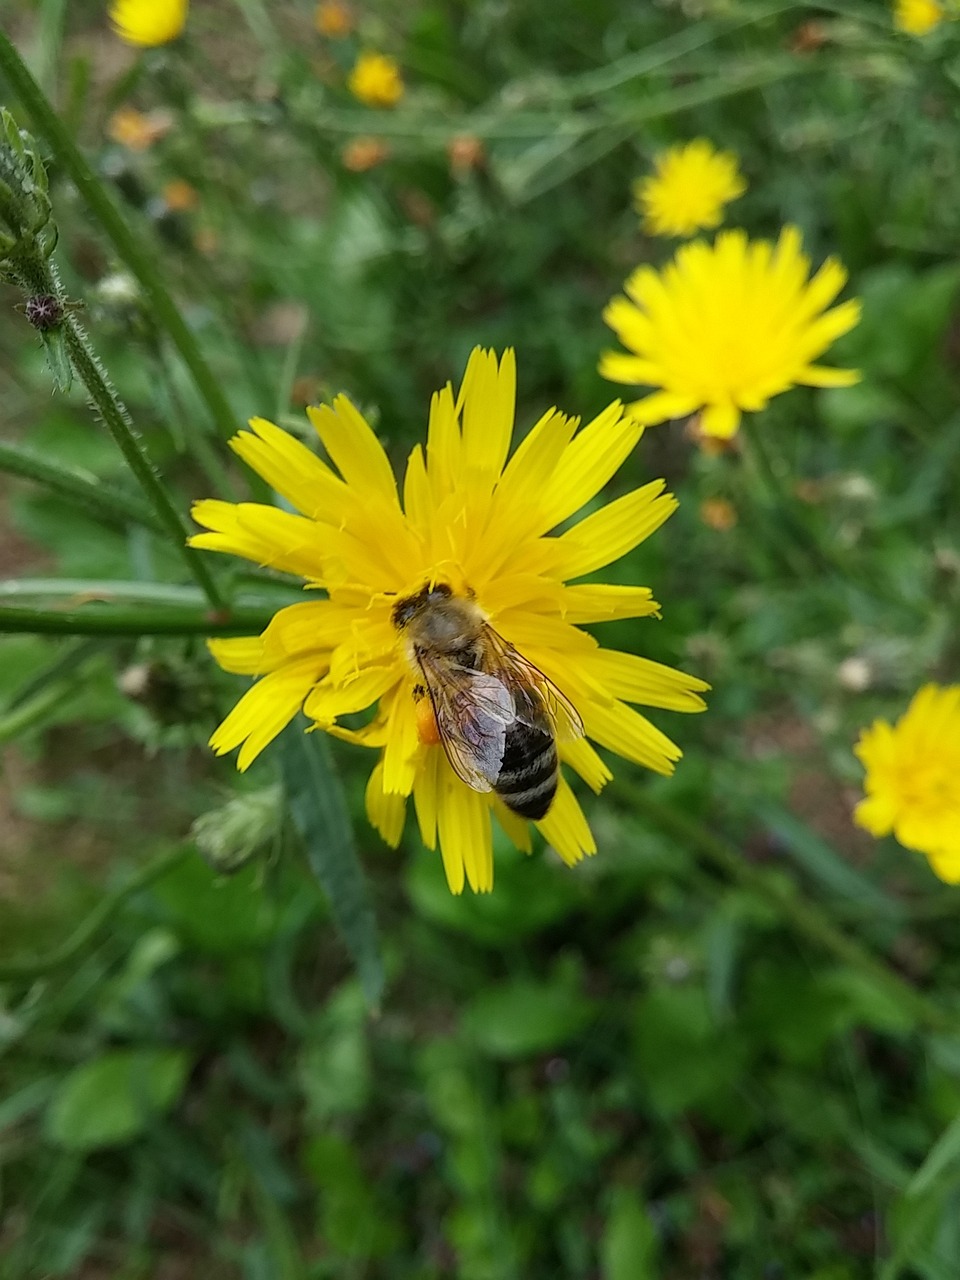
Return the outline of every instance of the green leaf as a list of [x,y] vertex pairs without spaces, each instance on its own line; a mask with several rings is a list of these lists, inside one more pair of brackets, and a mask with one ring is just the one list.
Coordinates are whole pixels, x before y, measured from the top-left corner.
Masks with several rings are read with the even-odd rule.
[[594,1004],[577,992],[555,983],[550,985],[521,979],[484,991],[474,1002],[467,1016],[467,1023],[481,1049],[495,1057],[508,1059],[525,1057],[555,1049],[580,1031],[594,1015]]
[[903,917],[903,908],[867,877],[853,867],[821,838],[803,823],[777,805],[760,800],[754,804],[754,811],[758,819],[782,842],[790,856],[824,888],[841,896],[854,901],[863,908],[865,913],[889,921],[901,922]]
[[957,1116],[947,1127],[931,1148],[923,1162],[907,1186],[905,1194],[910,1197],[918,1197],[924,1195],[946,1171],[960,1163],[960,1116]]
[[67,1075],[52,1101],[45,1118],[45,1135],[54,1143],[70,1150],[85,1151],[125,1143],[141,1133],[153,1117],[169,1110],[182,1093],[189,1066],[189,1058],[184,1050],[168,1049],[113,1050],[82,1065]]
[[658,1241],[653,1223],[645,1207],[628,1188],[616,1188],[613,1193],[611,1210],[608,1217],[601,1245],[601,1273],[604,1280],[654,1280],[659,1273],[657,1266]]
[[293,822],[304,842],[308,864],[328,897],[335,921],[354,960],[367,1001],[372,1008],[377,1008],[384,988],[384,976],[375,920],[364,876],[357,855],[348,810],[326,741],[321,733],[304,733],[304,718],[298,717],[278,738],[281,775]]

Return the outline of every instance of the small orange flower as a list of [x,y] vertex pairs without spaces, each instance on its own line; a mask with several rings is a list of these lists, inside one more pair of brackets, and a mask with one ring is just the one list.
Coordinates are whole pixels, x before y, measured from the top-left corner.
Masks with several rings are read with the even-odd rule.
[[323,0],[317,5],[314,21],[316,30],[323,36],[336,39],[346,37],[353,31],[355,23],[353,14],[348,5],[339,0]]
[[117,109],[109,119],[106,130],[108,137],[119,144],[134,152],[144,152],[169,132],[173,124],[172,116],[165,112],[142,113],[133,107],[125,105]]
[[486,156],[483,140],[472,135],[460,135],[451,139],[447,145],[447,152],[452,173],[455,178],[462,178],[471,171],[481,168],[485,162]]
[[702,522],[710,528],[719,532],[726,532],[733,528],[738,522],[738,517],[736,509],[730,501],[722,497],[713,497],[704,500],[700,505],[699,512]]
[[173,212],[188,212],[198,209],[200,201],[199,195],[195,188],[183,179],[173,179],[163,187],[162,197],[167,209]]
[[353,172],[359,173],[369,171],[384,162],[389,157],[389,146],[381,139],[370,136],[363,136],[352,140],[342,149],[341,158],[344,167]]

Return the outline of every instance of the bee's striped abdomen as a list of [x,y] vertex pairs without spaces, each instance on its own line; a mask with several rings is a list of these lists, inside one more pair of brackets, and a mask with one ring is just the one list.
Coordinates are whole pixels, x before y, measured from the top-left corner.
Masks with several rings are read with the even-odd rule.
[[558,754],[553,736],[544,730],[518,722],[507,729],[503,758],[494,791],[512,811],[524,818],[537,821],[546,815],[556,793],[559,775]]

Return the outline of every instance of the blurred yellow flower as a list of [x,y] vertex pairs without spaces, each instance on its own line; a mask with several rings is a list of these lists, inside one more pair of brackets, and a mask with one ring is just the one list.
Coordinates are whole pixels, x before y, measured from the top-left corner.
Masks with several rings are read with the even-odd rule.
[[897,29],[909,35],[921,36],[936,28],[945,17],[943,6],[935,0],[896,0],[894,8],[894,24]]
[[[237,767],[244,770],[301,708],[318,728],[379,751],[365,794],[368,818],[391,846],[399,843],[411,794],[423,842],[441,851],[450,890],[488,891],[493,885],[491,813],[518,848],[530,850],[530,826],[486,784],[466,783],[439,742],[428,666],[404,635],[408,612],[431,591],[479,613],[504,644],[560,689],[579,714],[586,736],[559,737],[559,759],[598,792],[612,774],[587,739],[660,774],[670,775],[681,751],[628,703],[685,711],[703,710],[703,681],[633,654],[604,649],[580,624],[659,614],[648,588],[575,582],[625,555],[659,527],[678,505],[659,479],[616,499],[566,528],[571,517],[593,499],[633,450],[643,431],[614,402],[585,428],[553,409],[544,414],[508,458],[514,429],[516,378],[514,354],[474,350],[458,394],[449,384],[432,398],[426,451],[418,444],[408,459],[401,503],[390,462],[375,434],[346,396],[307,413],[336,472],[296,438],[260,418],[230,444],[301,515],[254,503],[198,502],[193,517],[209,531],[193,536],[191,545],[240,556],[306,578],[310,599],[280,610],[260,637],[209,641],[214,658],[229,672],[258,677],[210,739],[218,755],[240,748]],[[572,865],[597,847],[569,783],[561,775],[554,798],[536,825],[564,861]],[[379,704],[367,726],[349,730],[338,721]],[[469,665],[489,682],[488,707],[507,687]],[[492,742],[488,724],[479,719],[475,735]],[[504,755],[497,755],[487,779],[503,766]]]
[[127,43],[141,47],[152,47],[167,43],[181,34],[187,18],[188,0],[112,0],[109,9],[110,21],[117,35]]
[[677,146],[657,155],[654,161],[655,175],[638,179],[633,186],[635,206],[644,219],[644,228],[653,235],[687,237],[702,229],[713,229],[722,221],[725,204],[743,194],[748,186],[738,170],[737,156],[730,152],[717,152],[708,140],[699,137],[684,146]]
[[880,719],[861,733],[855,752],[867,771],[865,781],[866,798],[856,806],[854,822],[878,838],[893,833],[902,846],[926,855],[935,873],[947,883],[960,883],[960,685],[943,687],[931,683],[920,689],[895,727]]
[[362,53],[358,58],[348,78],[348,88],[357,99],[366,105],[379,108],[390,108],[396,106],[404,94],[404,85],[397,62],[388,56],[375,53]]
[[329,38],[343,38],[350,34],[354,26],[353,14],[349,6],[340,0],[321,0],[315,11],[315,28],[320,34]]
[[713,245],[699,239],[681,247],[666,268],[639,267],[626,282],[624,295],[611,300],[603,317],[629,351],[604,353],[600,363],[601,375],[613,381],[661,388],[626,407],[639,422],[648,425],[702,411],[699,426],[704,435],[729,438],[737,432],[742,413],[763,409],[772,397],[798,384],[826,387],[849,386],[859,380],[858,372],[810,363],[860,320],[860,302],[852,299],[826,311],[846,281],[846,271],[836,259],[828,259],[811,280],[799,230],[788,225],[775,245],[767,241],[750,242],[742,230],[721,232]]

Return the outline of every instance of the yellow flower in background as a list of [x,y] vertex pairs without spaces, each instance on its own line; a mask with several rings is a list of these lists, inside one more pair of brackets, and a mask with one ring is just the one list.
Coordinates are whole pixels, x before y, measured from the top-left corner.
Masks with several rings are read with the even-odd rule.
[[626,407],[628,412],[647,425],[702,411],[699,428],[705,435],[728,439],[736,433],[742,413],[763,409],[772,397],[798,384],[825,387],[849,386],[859,380],[858,372],[810,363],[860,320],[860,302],[854,299],[827,310],[847,280],[846,271],[836,259],[828,259],[812,279],[798,228],[787,226],[776,243],[749,240],[743,230],[722,231],[712,245],[700,239],[681,247],[666,268],[639,267],[626,282],[624,295],[611,300],[603,316],[628,351],[604,353],[599,366],[601,375],[615,382],[650,386],[660,389]]
[[854,822],[878,838],[893,833],[902,846],[926,855],[935,873],[947,883],[960,883],[960,685],[943,687],[931,683],[920,689],[895,727],[880,719],[861,733],[855,752],[867,771],[865,781],[866,798],[856,806]]
[[737,157],[732,152],[717,152],[709,141],[701,138],[658,154],[654,159],[655,173],[634,182],[633,191],[636,208],[643,217],[645,230],[654,235],[686,237],[701,229],[713,229],[722,221],[725,204],[743,194],[748,187],[738,169]]
[[388,56],[374,53],[362,53],[358,58],[348,78],[348,87],[353,96],[366,105],[378,108],[390,108],[396,106],[404,94],[404,85],[397,62]]
[[320,34],[329,38],[344,38],[352,32],[354,25],[353,14],[349,6],[340,0],[321,0],[315,11],[315,27]]
[[896,0],[894,8],[894,24],[897,29],[909,35],[921,36],[936,28],[945,17],[943,6],[935,0]]
[[[229,672],[258,677],[210,740],[218,755],[239,748],[238,767],[243,771],[302,708],[317,728],[379,751],[366,792],[368,818],[390,845],[398,845],[411,794],[423,842],[432,849],[439,843],[450,890],[489,891],[493,882],[491,814],[518,848],[530,850],[530,825],[475,773],[472,753],[490,751],[498,721],[518,727],[519,704],[478,663],[462,658],[455,671],[479,707],[470,747],[443,735],[451,709],[428,654],[411,642],[428,606],[475,617],[488,642],[500,645],[500,660],[532,671],[566,727],[579,716],[583,731],[556,735],[560,760],[598,792],[612,774],[587,739],[666,776],[682,753],[630,703],[682,711],[702,710],[703,681],[636,655],[602,648],[580,625],[659,614],[648,588],[575,582],[625,555],[659,527],[678,505],[659,479],[608,503],[557,535],[552,533],[595,497],[633,450],[643,431],[615,402],[585,427],[555,410],[546,412],[509,456],[514,426],[516,376],[514,355],[476,350],[472,354],[458,395],[449,384],[432,399],[426,450],[416,445],[408,460],[401,500],[387,455],[367,423],[345,395],[308,415],[335,470],[285,431],[258,418],[230,444],[300,515],[258,504],[205,500],[194,506],[194,518],[209,531],[192,537],[192,545],[240,556],[305,578],[312,598],[279,611],[260,637],[209,641],[214,658]],[[568,865],[595,851],[594,839],[568,781],[561,776],[552,802],[535,825]],[[378,706],[365,728],[343,728],[340,718]],[[502,730],[488,767],[493,778],[509,751]]]
[[112,0],[109,9],[110,21],[117,35],[127,43],[141,47],[159,46],[173,40],[181,34],[187,18],[188,0]]

